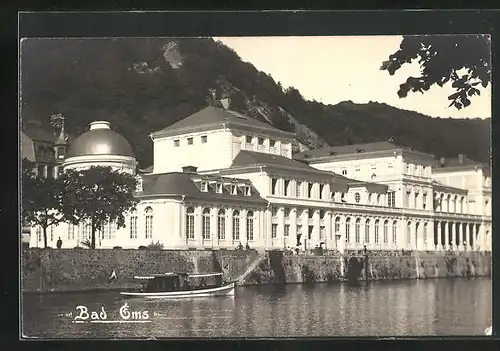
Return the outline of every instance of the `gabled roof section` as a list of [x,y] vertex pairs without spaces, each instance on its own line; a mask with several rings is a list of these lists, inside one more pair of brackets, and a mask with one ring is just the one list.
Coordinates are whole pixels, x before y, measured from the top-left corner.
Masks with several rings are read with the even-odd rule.
[[293,138],[294,134],[280,130],[270,125],[235,111],[212,106],[209,106],[167,127],[150,135],[154,137],[170,136],[188,133],[196,131],[211,130],[217,128],[226,128],[235,127],[256,129],[273,133],[278,133],[289,138]]
[[311,160],[328,157],[333,157],[343,155],[351,155],[375,152],[392,151],[411,151],[416,152],[410,147],[406,147],[396,144],[391,141],[381,141],[383,142],[378,142],[340,146],[335,146],[311,150],[295,154],[293,158],[304,160]]
[[333,173],[331,172],[319,170],[310,166],[305,163],[296,160],[290,159],[284,156],[266,153],[245,150],[241,150],[234,159],[232,164],[229,169],[244,167],[250,167],[254,166],[287,168],[289,169],[310,172],[314,173],[331,175]]
[[[151,197],[179,197],[183,196],[187,199],[204,199],[212,201],[222,200],[227,201],[243,201],[261,204],[267,204],[267,201],[262,198],[257,190],[253,186],[249,180],[241,180],[229,178],[223,178],[217,175],[208,176],[190,173],[176,172],[171,173],[155,174],[146,174],[142,175],[142,191],[134,193],[138,198]],[[226,183],[236,183],[244,181],[246,186],[251,186],[250,195],[246,195],[244,191],[239,191],[235,194],[231,194],[227,186],[222,193],[215,192],[214,182]],[[202,181],[211,182],[208,191],[201,191],[201,185]]]
[[433,172],[448,172],[455,171],[468,170],[478,168],[480,168],[485,170],[489,170],[489,166],[486,164],[469,159],[466,155],[460,155],[455,158],[442,158],[439,160],[437,160],[435,165],[433,168]]

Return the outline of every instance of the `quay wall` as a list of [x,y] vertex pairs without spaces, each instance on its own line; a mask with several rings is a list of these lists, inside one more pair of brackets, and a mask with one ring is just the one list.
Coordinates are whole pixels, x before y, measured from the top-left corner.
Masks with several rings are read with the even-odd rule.
[[[232,281],[236,280],[245,285],[300,283],[315,283],[345,280],[350,277],[357,280],[436,278],[474,276],[491,276],[491,255],[477,252],[451,253],[421,253],[409,255],[397,255],[385,253],[362,255],[292,255],[277,251],[261,253],[254,251],[166,250],[106,249],[25,249],[22,254],[21,268],[23,292],[73,291],[127,289],[137,286],[138,282],[132,277],[150,274],[176,271],[202,273],[223,272],[225,280]],[[114,271],[117,279],[110,279]]]

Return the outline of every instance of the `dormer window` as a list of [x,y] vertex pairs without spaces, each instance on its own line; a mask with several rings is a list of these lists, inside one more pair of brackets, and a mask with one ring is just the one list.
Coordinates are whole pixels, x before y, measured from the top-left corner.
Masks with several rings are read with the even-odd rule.
[[276,141],[274,140],[270,140],[269,143],[270,147],[275,147]]
[[187,144],[189,145],[193,145],[193,138],[191,137],[189,138],[187,138]]
[[245,186],[245,196],[251,196],[251,187],[249,186]]
[[264,143],[264,138],[260,137],[258,139],[258,145],[263,145]]
[[206,182],[202,182],[201,185],[201,191],[206,192],[208,191],[208,183]]
[[203,136],[201,136],[201,143],[207,143],[207,136],[205,135]]
[[178,140],[174,140],[174,147],[179,147],[180,145],[180,140],[176,139]]
[[246,136],[246,143],[251,144],[252,142],[252,136]]
[[222,185],[223,184],[217,183],[216,186],[216,193],[222,194],[221,193],[223,192]]

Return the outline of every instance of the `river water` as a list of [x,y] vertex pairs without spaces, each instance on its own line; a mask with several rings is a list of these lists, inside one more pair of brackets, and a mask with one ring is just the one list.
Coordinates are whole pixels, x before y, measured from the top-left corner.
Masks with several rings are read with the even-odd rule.
[[[87,338],[232,337],[381,336],[484,335],[484,329],[491,325],[492,305],[492,279],[477,278],[473,279],[451,279],[363,282],[358,286],[350,286],[344,283],[251,287],[237,287],[234,297],[227,297],[169,300],[156,300],[122,299],[117,292],[25,294],[23,298],[23,335],[27,337],[48,338]],[[78,305],[84,305],[89,311],[106,312],[106,319],[92,322],[75,323],[75,316],[79,315]],[[132,317],[125,321],[120,315],[119,310],[127,302],[130,311],[142,312],[148,311],[147,319],[136,314],[134,319],[138,323],[130,323]]]

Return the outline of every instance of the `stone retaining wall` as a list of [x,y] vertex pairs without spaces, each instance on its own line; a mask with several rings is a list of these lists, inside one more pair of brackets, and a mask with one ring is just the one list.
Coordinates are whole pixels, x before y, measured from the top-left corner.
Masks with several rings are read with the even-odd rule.
[[[313,256],[291,255],[278,251],[271,251],[264,254],[253,251],[216,251],[130,250],[118,249],[114,250],[62,249],[27,249],[22,253],[22,289],[27,292],[48,291],[74,291],[100,289],[120,289],[134,287],[138,283],[133,276],[175,271],[200,273],[223,272],[225,280],[232,281],[241,277],[257,259],[263,260],[242,279],[246,285],[265,284],[306,283],[341,281],[353,275],[356,279],[404,279],[470,276],[491,276],[491,255],[474,252],[469,252],[458,255],[443,253],[428,254],[423,253],[411,256],[377,255],[358,255],[347,257],[341,255],[327,256]],[[118,279],[109,279],[114,270]]]

